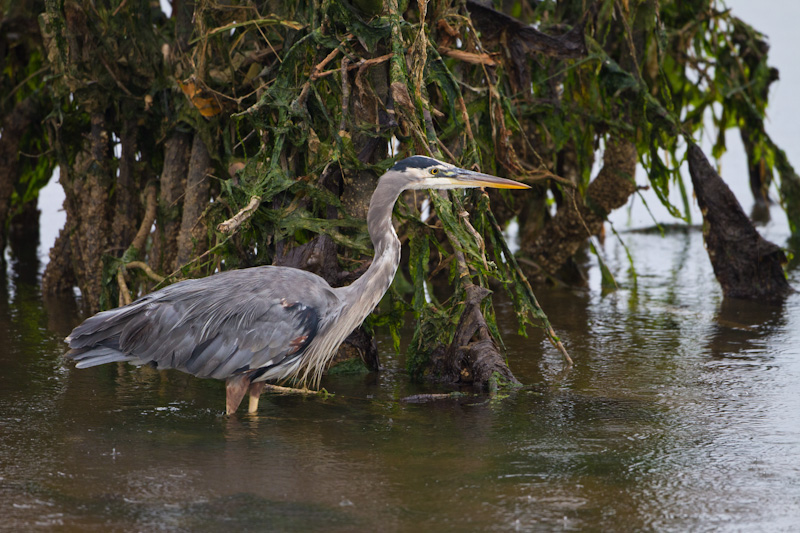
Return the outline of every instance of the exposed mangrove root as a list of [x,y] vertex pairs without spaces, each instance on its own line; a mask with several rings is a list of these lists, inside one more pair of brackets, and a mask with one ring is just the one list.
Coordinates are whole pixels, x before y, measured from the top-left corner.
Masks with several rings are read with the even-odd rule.
[[762,238],[742,209],[734,195],[710,164],[700,148],[693,144],[688,149],[689,168],[696,196],[704,218],[703,232],[707,250],[716,276],[726,297],[776,302],[782,300],[791,290],[781,266],[787,261],[784,252],[776,245]]
[[127,268],[137,268],[143,270],[147,276],[158,283],[164,282],[165,277],[161,276],[152,270],[146,263],[139,261],[132,261],[124,265]]
[[133,300],[126,282],[123,268],[119,268],[116,277],[118,285],[119,293],[119,306],[123,306],[132,303]]
[[151,229],[157,215],[157,188],[155,182],[151,182],[147,187],[146,191],[145,208],[145,213],[136,235],[133,240],[131,246],[138,252],[144,249],[147,239],[150,234]]
[[[509,368],[488,328],[481,307],[481,301],[492,293],[486,288],[473,284],[464,254],[459,250],[454,252],[460,283],[464,286],[465,294],[464,309],[455,330],[451,343],[442,351],[435,351],[431,356],[433,374],[446,381],[470,383],[479,388],[488,388],[492,376],[496,374],[514,385],[519,383]],[[445,230],[448,239],[456,250],[455,236]]]

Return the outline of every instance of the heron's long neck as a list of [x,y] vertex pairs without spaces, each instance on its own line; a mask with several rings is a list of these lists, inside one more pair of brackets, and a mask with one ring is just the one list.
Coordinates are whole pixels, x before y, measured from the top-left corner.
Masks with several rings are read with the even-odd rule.
[[394,204],[403,188],[401,181],[394,179],[390,176],[384,176],[379,182],[371,200],[366,222],[375,252],[372,263],[366,272],[346,289],[351,302],[359,301],[352,308],[362,310],[363,316],[358,317],[358,325],[373,310],[391,284],[397,269],[400,259],[400,242],[394,230],[392,223],[392,213]]
[[342,306],[340,314],[332,314],[326,327],[330,328],[328,335],[318,335],[310,348],[308,353],[296,371],[301,380],[309,380],[313,385],[318,384],[324,370],[340,344],[372,311],[385,293],[393,279],[400,259],[400,242],[396,235],[392,225],[392,212],[394,204],[403,188],[404,180],[390,172],[381,178],[371,200],[367,218],[369,231],[375,251],[375,256],[370,266],[364,274],[349,286],[333,289],[339,296]]

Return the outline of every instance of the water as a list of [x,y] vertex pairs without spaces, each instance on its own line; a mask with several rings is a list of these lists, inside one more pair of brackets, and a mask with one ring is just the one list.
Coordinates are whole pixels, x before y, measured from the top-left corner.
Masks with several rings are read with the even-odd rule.
[[[632,233],[624,235],[639,274],[634,285],[624,249],[611,237],[602,248],[605,259],[621,288],[604,292],[596,266],[591,272],[589,292],[537,291],[540,300],[577,364],[565,373],[558,354],[535,329],[528,340],[514,336],[516,321],[508,303],[496,302],[512,370],[527,388],[496,397],[478,396],[421,404],[400,403],[405,395],[442,390],[408,382],[386,336],[379,342],[385,369],[380,375],[327,377],[323,385],[336,395],[329,399],[263,396],[258,416],[223,417],[223,384],[116,364],[78,371],[62,361],[63,337],[80,321],[74,301],[42,301],[34,274],[41,269],[30,256],[13,264],[8,279],[0,282],[0,530],[117,531],[522,531],[583,530],[624,531],[799,531],[800,520],[800,295],[794,294],[779,308],[723,300],[697,230],[660,236]],[[781,69],[781,81],[772,86],[768,130],[798,165],[796,30],[789,0],[764,10],[759,3],[732,0],[725,3],[771,37],[773,62]],[[730,132],[722,173],[745,207],[749,204],[745,161],[736,132]],[[54,182],[43,194],[42,260],[64,219],[56,209],[63,195]],[[617,227],[650,225],[651,217],[638,199],[630,213],[625,209],[611,214]],[[785,217],[773,208],[773,224],[761,229],[772,242],[786,244]],[[671,221],[650,192],[643,193],[658,220]],[[791,285],[800,289],[800,272],[790,271]]]
[[[797,531],[800,514],[800,295],[795,294],[780,308],[722,299],[697,230],[667,234],[624,234],[638,272],[635,285],[623,248],[611,238],[603,246],[606,260],[621,288],[603,292],[595,267],[590,291],[539,291],[539,297],[577,365],[565,372],[558,354],[535,329],[528,340],[514,335],[516,325],[510,305],[498,300],[497,309],[509,349],[509,363],[526,388],[494,397],[480,395],[420,404],[400,403],[405,395],[441,390],[408,381],[386,335],[379,344],[387,370],[377,375],[327,377],[323,385],[336,396],[326,399],[265,395],[258,416],[223,417],[223,383],[115,364],[78,371],[62,360],[62,337],[80,320],[73,301],[43,301],[30,273],[38,268],[21,260],[12,265],[0,310],[0,528],[9,530],[112,531],[271,531],[275,530],[380,531],[548,530]],[[765,229],[771,239],[780,239],[784,229]],[[798,270],[791,271],[791,282],[800,287]]]

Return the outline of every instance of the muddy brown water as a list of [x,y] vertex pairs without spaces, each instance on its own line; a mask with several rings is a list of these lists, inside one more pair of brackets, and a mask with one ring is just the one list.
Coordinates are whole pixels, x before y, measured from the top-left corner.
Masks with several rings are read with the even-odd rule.
[[[79,321],[73,302],[42,300],[29,264],[12,261],[0,306],[0,529],[12,531],[497,531],[521,530],[796,531],[800,529],[800,296],[794,295],[781,307],[722,300],[697,231],[667,235],[625,234],[639,273],[634,287],[624,249],[612,241],[605,244],[606,261],[622,287],[613,291],[600,290],[596,268],[589,292],[539,291],[539,298],[577,364],[565,372],[557,353],[535,329],[527,339],[513,335],[517,327],[510,305],[498,300],[498,319],[505,332],[510,366],[526,388],[497,396],[479,395],[421,404],[403,404],[399,397],[441,389],[409,382],[386,334],[379,339],[385,370],[377,375],[327,377],[322,385],[335,395],[326,399],[266,395],[256,416],[223,417],[224,385],[175,373],[164,375],[120,364],[77,371],[62,359],[64,335]],[[792,270],[791,283],[800,286],[798,270]]]

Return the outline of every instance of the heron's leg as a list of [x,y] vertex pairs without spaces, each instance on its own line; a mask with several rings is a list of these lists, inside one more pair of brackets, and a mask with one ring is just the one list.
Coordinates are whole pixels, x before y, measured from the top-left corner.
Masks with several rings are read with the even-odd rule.
[[250,393],[248,412],[253,413],[257,412],[258,408],[259,399],[261,394],[264,390],[266,386],[265,382],[262,381],[260,382],[251,383],[249,389],[249,395]]
[[230,415],[236,412],[242,400],[250,385],[250,378],[245,374],[233,375],[226,380],[226,414]]

